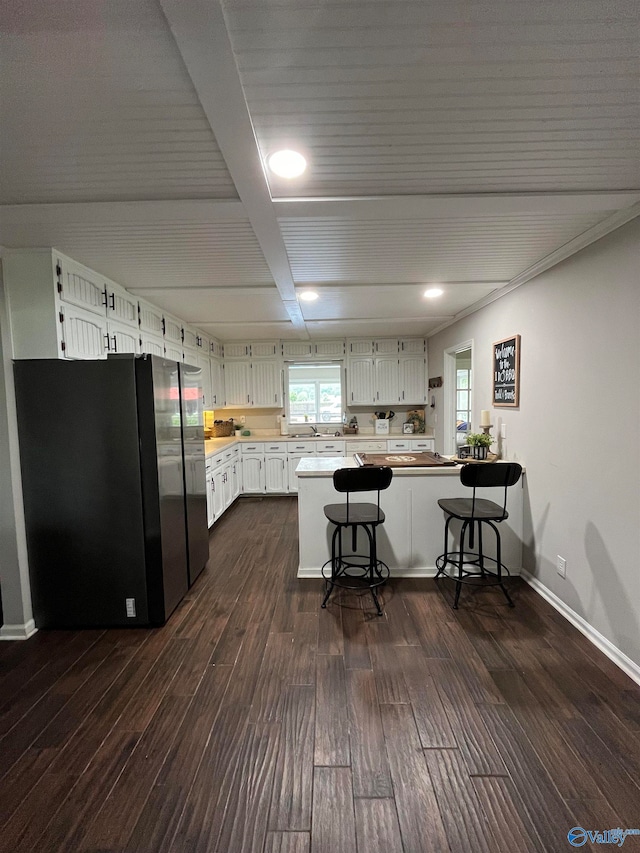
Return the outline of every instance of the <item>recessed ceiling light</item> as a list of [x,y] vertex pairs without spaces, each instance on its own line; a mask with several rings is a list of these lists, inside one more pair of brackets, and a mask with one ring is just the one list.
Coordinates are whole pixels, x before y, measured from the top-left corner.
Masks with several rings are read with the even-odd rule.
[[443,290],[438,287],[431,287],[424,292],[424,297],[429,298],[435,298],[440,296],[443,294]]
[[270,169],[273,173],[281,177],[288,178],[295,178],[302,174],[306,168],[306,159],[298,152],[288,149],[275,152],[268,157],[267,162]]
[[299,294],[299,298],[304,301],[311,302],[317,300],[319,297],[318,293],[314,291],[303,291]]

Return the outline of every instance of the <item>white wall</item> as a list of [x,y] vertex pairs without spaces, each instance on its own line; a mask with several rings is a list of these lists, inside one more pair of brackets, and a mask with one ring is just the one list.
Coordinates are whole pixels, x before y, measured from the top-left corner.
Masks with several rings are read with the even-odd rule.
[[[637,438],[640,419],[640,220],[636,219],[525,285],[429,339],[430,375],[443,375],[443,350],[469,339],[474,340],[474,429],[479,423],[480,409],[491,409],[492,343],[515,334],[521,334],[521,401],[519,409],[492,409],[495,435],[504,421],[507,433],[502,456],[526,464],[525,526],[526,535],[524,567],[640,667],[640,449]],[[437,407],[436,446],[443,446],[443,388],[436,390]],[[556,572],[557,554],[567,559],[567,577],[563,580]]]
[[2,600],[3,626],[0,630],[0,639],[14,639],[28,636],[35,630],[32,615],[22,500],[21,480],[18,451],[17,422],[14,396],[9,323],[2,284],[0,278],[0,593]]

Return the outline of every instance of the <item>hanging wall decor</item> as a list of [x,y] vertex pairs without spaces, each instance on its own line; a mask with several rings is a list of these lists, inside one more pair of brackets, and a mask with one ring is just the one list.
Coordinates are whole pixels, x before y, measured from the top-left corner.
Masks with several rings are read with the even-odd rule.
[[493,407],[519,407],[520,361],[520,335],[516,335],[493,344]]

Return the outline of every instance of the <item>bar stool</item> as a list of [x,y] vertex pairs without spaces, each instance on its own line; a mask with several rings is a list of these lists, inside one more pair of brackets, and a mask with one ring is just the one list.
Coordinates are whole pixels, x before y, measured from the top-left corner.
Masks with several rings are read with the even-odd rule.
[[[472,498],[439,499],[438,504],[446,514],[444,541],[444,553],[436,559],[437,578],[442,575],[456,581],[456,590],[453,608],[457,609],[463,582],[474,585],[499,585],[504,593],[510,607],[514,605],[503,583],[503,571],[509,577],[509,569],[501,562],[501,540],[497,524],[507,519],[507,490],[521,479],[522,466],[514,462],[485,464],[470,463],[463,466],[459,472],[462,485],[473,488]],[[488,557],[483,550],[483,525],[487,525],[494,531],[496,538],[496,558]],[[487,499],[476,497],[476,488],[503,487],[504,491],[502,505]],[[462,521],[458,550],[449,551],[449,525],[453,518]],[[474,536],[477,531],[478,547],[474,552]],[[465,551],[465,536],[467,536],[469,550]]]
[[[322,574],[327,586],[321,607],[325,608],[334,586],[350,589],[369,588],[378,614],[383,615],[375,590],[389,578],[389,567],[377,557],[376,529],[385,522],[385,515],[380,506],[380,492],[388,488],[393,476],[392,469],[386,466],[345,468],[334,471],[333,482],[335,490],[346,494],[346,503],[324,505],[324,515],[335,527],[332,537],[331,550],[331,559],[322,566]],[[350,493],[377,491],[377,503],[358,503],[350,501]],[[368,541],[368,554],[356,554],[358,527],[365,531]],[[351,528],[351,553],[347,554],[343,552],[342,531],[347,528]]]

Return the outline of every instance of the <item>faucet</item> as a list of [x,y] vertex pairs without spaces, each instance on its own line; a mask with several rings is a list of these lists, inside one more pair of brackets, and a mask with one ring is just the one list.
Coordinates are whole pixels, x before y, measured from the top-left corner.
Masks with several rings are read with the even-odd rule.
[[310,425],[310,430],[311,428],[312,432],[314,435],[318,435],[319,433],[318,429],[317,428],[315,425]]

